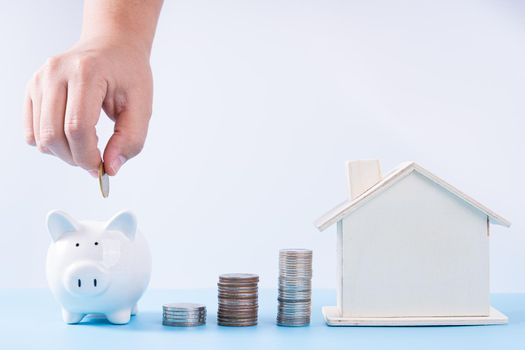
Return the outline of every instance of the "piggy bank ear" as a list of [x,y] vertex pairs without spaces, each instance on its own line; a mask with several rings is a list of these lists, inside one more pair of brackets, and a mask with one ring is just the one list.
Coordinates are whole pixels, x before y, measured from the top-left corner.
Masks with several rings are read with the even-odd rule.
[[75,219],[66,213],[65,212],[56,210],[56,211],[49,212],[46,219],[47,223],[48,230],[53,240],[56,241],[61,238],[64,234],[78,231],[78,224]]
[[137,230],[137,221],[135,215],[130,211],[122,211],[114,216],[114,217],[110,219],[106,227],[106,230],[110,230],[122,232],[125,235],[131,240],[135,239],[135,235]]

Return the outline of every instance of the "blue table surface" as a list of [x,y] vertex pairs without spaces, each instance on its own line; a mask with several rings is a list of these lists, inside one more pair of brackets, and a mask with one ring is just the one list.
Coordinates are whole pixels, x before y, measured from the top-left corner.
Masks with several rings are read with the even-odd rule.
[[[334,349],[338,346],[347,349],[408,349],[473,349],[505,348],[510,349],[525,349],[525,294],[497,294],[492,296],[492,304],[510,318],[508,325],[484,326],[417,327],[329,327],[325,325],[320,309],[324,305],[334,305],[335,292],[328,290],[314,290],[312,321],[311,326],[298,328],[280,327],[275,325],[276,307],[276,290],[261,290],[259,297],[259,324],[254,327],[239,328],[217,326],[216,321],[216,291],[212,289],[190,290],[148,290],[139,303],[139,312],[129,324],[120,326],[108,324],[104,319],[95,319],[76,325],[67,325],[62,321],[59,306],[47,289],[6,289],[0,291],[0,349],[92,349],[101,348],[124,349],[159,349],[163,348],[178,349],[275,349],[279,348],[296,349]],[[208,306],[208,320],[205,326],[189,328],[165,327],[161,325],[162,304],[169,302],[201,302]]]

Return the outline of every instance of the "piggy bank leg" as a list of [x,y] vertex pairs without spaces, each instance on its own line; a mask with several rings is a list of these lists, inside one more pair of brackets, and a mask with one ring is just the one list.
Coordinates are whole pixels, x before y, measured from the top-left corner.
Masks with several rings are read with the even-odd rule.
[[85,314],[71,312],[63,308],[62,309],[62,317],[64,321],[65,322],[69,324],[74,324],[78,323],[82,320],[85,315]]
[[131,309],[126,309],[120,310],[110,313],[106,314],[108,321],[114,324],[126,324],[130,321],[131,313]]
[[131,316],[135,316],[138,312],[138,307],[136,303],[131,310]]

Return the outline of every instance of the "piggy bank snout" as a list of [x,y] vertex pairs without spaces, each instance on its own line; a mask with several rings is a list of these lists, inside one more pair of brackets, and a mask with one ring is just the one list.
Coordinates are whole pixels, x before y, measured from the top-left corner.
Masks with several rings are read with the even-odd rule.
[[63,282],[66,290],[72,294],[80,296],[94,296],[103,292],[108,288],[110,281],[108,272],[101,266],[92,262],[78,262],[71,265],[66,271],[64,275]]

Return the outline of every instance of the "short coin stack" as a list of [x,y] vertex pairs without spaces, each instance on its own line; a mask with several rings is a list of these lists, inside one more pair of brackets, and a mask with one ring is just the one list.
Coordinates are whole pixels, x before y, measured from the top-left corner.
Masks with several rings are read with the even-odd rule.
[[204,325],[206,322],[206,309],[205,305],[201,304],[191,303],[172,303],[163,305],[163,320],[162,324],[166,326],[178,326],[187,327]]
[[257,324],[258,304],[258,286],[259,278],[257,274],[234,273],[229,274],[224,274],[219,276],[218,289],[218,308],[217,321],[220,326],[253,326]]
[[284,249],[279,251],[279,279],[277,324],[281,326],[304,326],[309,325],[311,313],[311,289],[312,267],[312,251],[305,249]]

